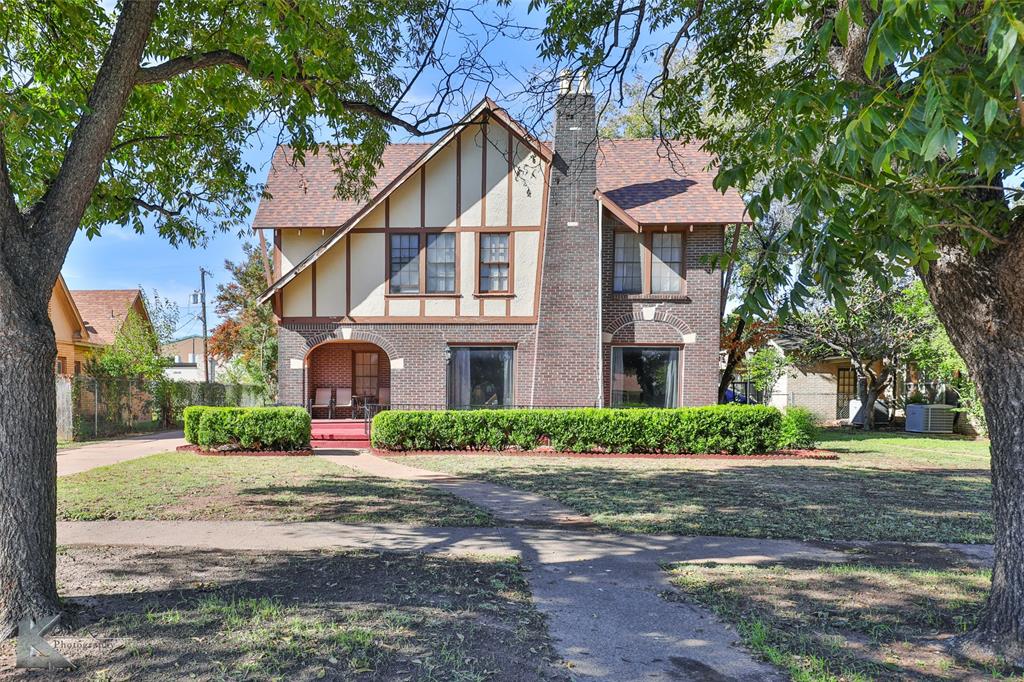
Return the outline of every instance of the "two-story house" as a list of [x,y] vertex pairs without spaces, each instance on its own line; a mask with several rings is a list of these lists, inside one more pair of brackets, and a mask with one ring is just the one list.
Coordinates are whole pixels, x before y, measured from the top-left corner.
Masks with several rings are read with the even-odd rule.
[[594,98],[585,85],[565,83],[556,105],[554,137],[550,145],[534,139],[491,100],[483,101],[434,144],[392,144],[387,147],[369,200],[356,202],[335,197],[336,173],[326,153],[307,157],[304,165],[291,163],[288,148],[277,149],[253,228],[273,232],[274,282],[261,299],[272,303],[279,322],[279,399],[286,404],[307,404],[319,389],[339,390],[342,416],[349,397],[396,407],[699,405],[716,403],[722,274],[702,257],[722,251],[725,227],[744,220],[744,204],[738,194],[713,190],[710,156],[693,146],[676,146],[670,152],[657,140],[598,140]]

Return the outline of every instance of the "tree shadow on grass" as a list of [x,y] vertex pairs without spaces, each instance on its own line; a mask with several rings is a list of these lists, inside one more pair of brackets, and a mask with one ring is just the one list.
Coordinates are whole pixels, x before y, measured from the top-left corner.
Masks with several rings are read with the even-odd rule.
[[870,679],[928,680],[981,679],[978,671],[963,669],[944,649],[945,640],[971,627],[980,613],[988,591],[989,573],[975,569],[932,571],[881,569],[873,566],[807,567],[800,569],[778,567],[676,566],[670,576],[685,598],[711,608],[738,626],[748,642],[765,654],[768,648],[786,655],[776,660],[800,668],[813,665],[822,678],[852,679],[857,675]]
[[[207,677],[360,680],[425,679],[475,679],[490,670],[509,680],[562,679],[555,670],[543,620],[534,612],[519,566],[512,561],[360,552],[334,553],[276,553],[134,548],[72,548],[61,557],[58,572],[74,629],[60,641],[80,654],[76,672],[41,674],[45,679],[91,679],[104,673],[112,679],[157,680]],[[39,673],[0,670],[0,678],[38,679]]]
[[806,539],[962,542],[991,542],[990,485],[987,471],[953,469],[913,471],[803,465],[773,466],[731,466],[711,469],[554,465],[541,462],[528,465],[508,463],[471,474],[489,481],[546,495],[592,517],[597,523],[624,532]]
[[239,490],[240,504],[252,518],[281,518],[294,521],[329,521],[371,523],[405,523],[435,526],[493,526],[497,522],[487,511],[447,493],[435,490],[425,485],[368,477],[322,476],[299,483],[244,488]]

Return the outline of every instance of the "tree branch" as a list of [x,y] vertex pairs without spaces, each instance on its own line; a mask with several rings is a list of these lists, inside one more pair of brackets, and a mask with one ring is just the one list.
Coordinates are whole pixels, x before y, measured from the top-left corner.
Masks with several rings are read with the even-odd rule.
[[[179,75],[193,71],[223,66],[229,66],[254,78],[273,83],[289,80],[300,85],[324,84],[324,80],[300,72],[294,79],[284,79],[273,76],[261,76],[252,72],[250,61],[245,57],[229,50],[215,50],[193,55],[177,57],[153,66],[138,68],[135,77],[135,85],[148,85],[164,82]],[[356,100],[343,99],[338,103],[350,112],[366,115],[403,129],[415,136],[424,136],[439,132],[440,129],[425,130],[372,103]],[[312,99],[313,95],[307,87],[307,92]]]
[[[37,256],[33,263],[21,265],[21,271],[31,278],[26,284],[36,284],[41,281],[51,284],[55,280],[97,184],[100,172],[133,87],[136,70],[143,53],[159,4],[159,0],[135,0],[124,4],[83,113],[73,133],[58,174],[42,200],[33,237]],[[38,288],[42,296],[49,296],[49,286]]]
[[21,223],[21,218],[11,184],[7,162],[5,137],[3,127],[0,125],[0,240],[3,239],[6,228],[11,224]]

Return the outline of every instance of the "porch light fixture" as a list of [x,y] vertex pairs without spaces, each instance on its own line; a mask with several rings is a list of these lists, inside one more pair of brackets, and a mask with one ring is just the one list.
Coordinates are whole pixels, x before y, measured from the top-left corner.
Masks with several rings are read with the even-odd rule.
[[450,346],[446,345],[443,350],[443,356],[446,364],[450,362],[452,353]]

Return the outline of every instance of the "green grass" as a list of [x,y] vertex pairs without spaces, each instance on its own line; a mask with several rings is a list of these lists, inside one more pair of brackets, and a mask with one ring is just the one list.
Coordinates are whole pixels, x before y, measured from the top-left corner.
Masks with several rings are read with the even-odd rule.
[[453,496],[419,484],[361,476],[351,470],[314,457],[209,457],[186,453],[164,453],[95,469],[58,479],[58,518],[62,520],[172,520],[187,519],[222,520],[337,521],[357,523],[399,522],[420,525],[483,526],[495,524],[487,512]]
[[[966,669],[942,648],[947,637],[963,633],[974,624],[983,606],[991,577],[988,571],[963,568],[924,570],[857,565],[802,568],[696,565],[678,564],[668,567],[671,582],[685,597],[710,608],[737,627],[745,643],[763,658],[787,671],[796,682],[849,682],[916,679],[951,680],[979,677],[979,670]],[[985,674],[994,675],[1002,671],[986,669]]]
[[406,464],[476,478],[551,497],[586,515],[603,527],[620,532],[837,540],[868,540],[985,543],[992,541],[991,492],[986,443],[956,439],[908,437],[897,434],[863,434],[844,431],[827,431],[821,445],[841,454],[838,461],[798,460],[712,460],[582,459],[473,455],[416,456],[395,458]]

